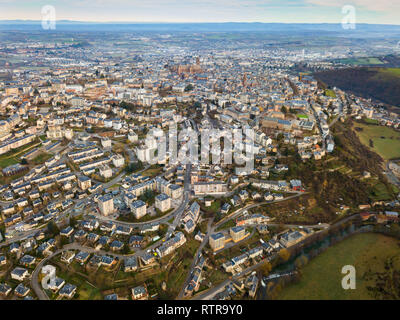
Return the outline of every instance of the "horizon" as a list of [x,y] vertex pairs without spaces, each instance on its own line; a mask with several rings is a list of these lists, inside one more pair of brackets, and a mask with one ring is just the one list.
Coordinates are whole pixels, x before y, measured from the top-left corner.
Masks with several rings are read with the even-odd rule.
[[152,0],[144,2],[137,0],[87,0],[83,1],[73,0],[54,0],[49,2],[40,0],[0,0],[0,20],[41,20],[44,14],[41,10],[48,5],[54,7],[57,21],[71,21],[97,23],[227,23],[231,22],[244,23],[305,23],[309,24],[332,23],[340,23],[347,14],[345,8],[350,6],[354,9],[354,13],[357,23],[391,25],[400,25],[400,3],[394,3],[390,0],[382,0],[378,2],[374,0],[248,0],[219,0],[215,1],[207,0]]
[[[61,19],[57,19],[56,22],[59,23],[67,22],[71,23],[106,24],[273,24],[296,25],[341,25],[341,22],[273,22],[251,21],[201,21],[197,22],[185,21],[99,21],[79,20]],[[41,23],[41,20],[23,19],[0,19],[0,22],[26,22]],[[362,23],[358,23],[358,25],[372,25],[395,26],[400,26],[400,21],[398,24],[390,23],[371,23],[366,22]]]

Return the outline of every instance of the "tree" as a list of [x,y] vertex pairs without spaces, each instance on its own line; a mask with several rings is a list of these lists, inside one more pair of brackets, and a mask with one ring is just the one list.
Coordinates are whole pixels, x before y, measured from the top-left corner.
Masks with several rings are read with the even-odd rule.
[[188,84],[185,88],[184,91],[187,92],[192,91],[194,88],[192,84]]
[[296,262],[294,262],[296,269],[300,269],[305,266],[308,262],[308,258],[304,254],[300,256],[294,261]]
[[58,227],[55,222],[51,221],[47,224],[47,230],[50,234],[54,236],[60,233],[60,231]]
[[284,262],[288,261],[290,257],[290,254],[288,250],[286,249],[281,249],[278,254],[281,260]]
[[22,164],[20,165],[27,165],[28,163],[28,161],[24,158],[23,158],[20,163]]
[[260,268],[264,275],[265,276],[266,276],[271,272],[272,268],[272,266],[270,262],[266,259],[264,263],[262,264]]
[[76,218],[72,216],[69,221],[70,221],[70,226],[74,228],[76,226],[77,222]]

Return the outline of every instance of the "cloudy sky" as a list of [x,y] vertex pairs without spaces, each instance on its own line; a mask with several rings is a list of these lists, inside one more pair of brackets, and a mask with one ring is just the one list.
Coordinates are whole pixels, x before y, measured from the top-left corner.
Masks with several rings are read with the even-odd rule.
[[312,23],[341,23],[343,16],[342,9],[343,5],[353,5],[356,10],[357,23],[400,24],[400,0],[48,0],[44,1],[30,0],[0,0],[0,20],[25,19],[41,20],[41,8],[46,5],[54,5],[57,20],[68,20],[114,22],[261,22]]

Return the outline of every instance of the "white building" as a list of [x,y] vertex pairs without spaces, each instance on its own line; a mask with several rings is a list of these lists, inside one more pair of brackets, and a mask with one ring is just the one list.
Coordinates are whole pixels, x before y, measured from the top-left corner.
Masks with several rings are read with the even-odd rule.
[[112,196],[109,194],[107,194],[107,195],[99,197],[98,200],[98,205],[101,212],[104,216],[108,216],[108,215],[113,213],[114,211],[114,202]]
[[139,219],[146,215],[147,211],[147,207],[146,203],[141,200],[137,200],[131,204],[131,210],[134,215],[136,219]]
[[113,156],[112,161],[113,165],[118,168],[123,166],[125,162],[125,158],[122,155],[118,154]]
[[101,176],[107,179],[108,178],[112,177],[112,170],[108,165],[104,165],[102,166],[101,166],[99,170],[100,174],[100,176]]
[[171,207],[171,198],[167,195],[163,193],[161,194],[156,196],[155,199],[155,208],[159,209],[162,212],[164,212],[170,209]]

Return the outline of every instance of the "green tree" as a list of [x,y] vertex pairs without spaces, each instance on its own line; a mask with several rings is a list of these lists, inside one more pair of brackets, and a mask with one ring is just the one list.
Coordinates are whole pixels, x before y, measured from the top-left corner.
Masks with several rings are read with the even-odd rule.
[[185,88],[184,90],[185,92],[189,92],[193,90],[194,88],[192,84],[188,84]]
[[47,231],[53,236],[54,236],[60,233],[60,231],[58,227],[54,221],[50,221],[47,225]]

